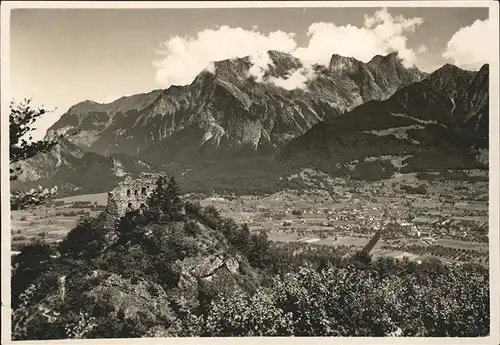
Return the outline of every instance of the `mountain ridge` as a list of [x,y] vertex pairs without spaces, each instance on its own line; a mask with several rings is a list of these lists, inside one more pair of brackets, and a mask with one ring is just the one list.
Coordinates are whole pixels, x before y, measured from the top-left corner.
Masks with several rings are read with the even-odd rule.
[[[332,161],[332,152],[355,161],[360,152],[409,158],[405,151],[428,152],[434,149],[455,154],[457,147],[466,151],[467,166],[474,166],[472,147],[484,147],[488,132],[488,64],[477,71],[466,71],[452,65],[445,65],[429,75],[414,68],[406,68],[396,53],[373,57],[368,63],[334,54],[328,66],[313,65],[314,75],[303,89],[287,90],[272,83],[273,78],[287,77],[304,67],[300,60],[288,54],[270,50],[269,55],[273,62],[264,73],[264,82],[257,82],[250,72],[252,64],[249,57],[215,61],[213,71],[204,70],[187,86],[175,86],[119,99],[107,104],[85,101],[73,106],[47,133],[52,135],[60,130],[68,134],[67,156],[77,148],[88,158],[85,162],[99,161],[108,171],[99,173],[113,177],[113,159],[126,160],[129,171],[165,170],[173,167],[188,184],[203,185],[202,177],[195,169],[220,174],[221,182],[228,173],[234,178],[231,168],[239,161],[239,173],[264,169],[270,172],[255,179],[259,184],[288,169],[286,165],[310,165],[312,160],[323,160],[331,172],[350,175],[352,171]],[[54,169],[37,162],[30,166],[41,176]],[[309,140],[313,133],[330,139]],[[70,170],[68,180],[78,180]],[[401,165],[400,158],[393,158],[393,163]],[[56,181],[64,182],[60,172]],[[98,155],[93,161],[88,154]],[[45,178],[44,183],[55,183]],[[77,124],[71,128],[71,119]],[[83,165],[83,171],[92,169]],[[301,145],[309,148],[303,152]],[[216,162],[225,168],[218,168]]]
[[387,99],[382,101],[375,100],[364,103],[356,108],[329,121],[316,124],[305,134],[292,140],[281,152],[280,159],[290,162],[298,162],[337,173],[351,175],[352,169],[347,166],[357,165],[368,160],[385,162],[386,168],[391,165],[395,172],[411,172],[474,169],[487,169],[487,165],[476,161],[474,157],[478,156],[481,149],[487,149],[489,106],[488,73],[490,67],[486,64],[478,72],[466,71],[452,65],[445,65],[421,81],[413,83],[400,89]]
[[[346,58],[355,64],[350,70],[334,71],[332,67],[313,66],[315,73],[305,89],[287,90],[272,83],[297,71],[305,65],[298,59],[288,54],[269,50],[269,57],[272,62],[264,73],[264,82],[257,82],[251,73],[252,63],[249,57],[223,60],[214,63],[214,74],[204,70],[187,86],[172,86],[165,90],[155,91],[156,98],[150,97],[143,101],[144,107],[139,110],[135,108],[108,117],[106,124],[98,115],[106,119],[106,115],[90,113],[95,119],[88,117],[93,126],[82,126],[83,121],[74,127],[80,133],[87,132],[86,141],[77,142],[87,150],[103,154],[122,153],[149,159],[153,164],[158,164],[158,157],[151,157],[150,152],[158,149],[151,147],[174,133],[196,126],[203,132],[193,139],[200,146],[198,151],[208,151],[204,145],[217,149],[209,156],[227,156],[226,151],[237,153],[246,152],[252,147],[254,151],[276,151],[293,138],[302,134],[314,124],[371,99],[385,99],[402,86],[416,80],[420,80],[426,75],[417,69],[405,69],[395,54],[385,57],[386,65],[380,67],[373,63],[365,64],[354,59]],[[49,131],[62,128],[62,124],[55,124]],[[383,77],[389,70],[391,81]],[[65,117],[71,117],[71,108]]]
[[59,195],[68,195],[80,192],[87,193],[108,191],[126,176],[138,177],[142,172],[158,172],[157,168],[150,164],[122,154],[114,154],[106,157],[96,153],[84,151],[63,137],[56,146],[50,152],[38,154],[30,159],[18,162],[14,166],[22,169],[16,181],[11,181],[11,190],[27,190],[38,186],[49,187],[57,186]]

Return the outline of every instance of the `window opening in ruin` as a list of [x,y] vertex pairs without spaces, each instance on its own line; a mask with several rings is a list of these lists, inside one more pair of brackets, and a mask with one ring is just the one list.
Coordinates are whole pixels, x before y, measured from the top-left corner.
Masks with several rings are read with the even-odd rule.
[[134,190],[134,195],[137,196],[138,194],[138,190]]
[[128,204],[128,208],[132,208],[132,203],[129,202]]
[[141,189],[141,193],[142,195],[146,195],[146,187],[142,187]]
[[127,191],[127,197],[130,197],[131,195],[131,191],[129,188]]

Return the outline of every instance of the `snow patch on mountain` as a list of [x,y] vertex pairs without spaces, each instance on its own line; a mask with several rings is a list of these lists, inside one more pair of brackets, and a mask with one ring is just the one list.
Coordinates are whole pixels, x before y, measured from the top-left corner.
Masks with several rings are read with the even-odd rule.
[[375,161],[382,160],[390,161],[392,165],[396,168],[400,168],[406,166],[407,164],[402,162],[411,157],[413,157],[413,155],[398,156],[394,155],[383,155],[381,156],[377,156],[365,157],[364,161],[367,162],[371,162]]
[[397,117],[401,117],[411,119],[423,124],[438,124],[438,122],[436,121],[419,119],[408,115],[407,114],[397,113],[389,113],[392,115]]
[[377,130],[363,131],[363,133],[371,134],[379,136],[387,136],[392,135],[399,139],[408,140],[412,142],[413,143],[418,144],[419,142],[415,140],[408,137],[408,135],[407,131],[410,130],[423,129],[426,127],[419,125],[409,125],[411,126],[407,126],[391,128],[382,130]]

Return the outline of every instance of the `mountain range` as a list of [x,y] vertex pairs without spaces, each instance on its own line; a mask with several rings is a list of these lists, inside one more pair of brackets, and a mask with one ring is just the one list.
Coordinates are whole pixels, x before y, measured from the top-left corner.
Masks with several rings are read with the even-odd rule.
[[57,186],[63,194],[82,193],[95,193],[104,191],[109,186],[115,186],[127,173],[137,177],[143,172],[158,172],[157,168],[143,161],[121,154],[113,154],[109,156],[105,156],[92,152],[85,151],[64,137],[50,152],[39,154],[25,161],[21,161],[16,164],[22,169],[17,180],[11,182],[11,188],[16,189],[29,189],[41,185],[47,187]]
[[307,133],[292,140],[281,152],[281,159],[325,169],[332,171],[346,170],[349,165],[367,161],[385,162],[397,170],[411,172],[475,169],[487,169],[487,164],[477,161],[476,156],[488,149],[488,126],[489,112],[488,85],[489,67],[485,64],[478,72],[464,71],[455,66],[447,64],[422,80],[403,87],[386,100],[366,102],[351,111],[315,125]]
[[[107,105],[86,100],[70,108],[47,132],[47,137],[62,133],[66,138],[53,152],[36,156],[22,163],[24,175],[16,184],[68,185],[67,191],[106,190],[127,172],[133,175],[143,171],[176,170],[183,178],[208,179],[207,174],[237,174],[252,168],[283,172],[284,166],[313,166],[343,173],[354,160],[385,156],[410,171],[422,169],[421,165],[408,168],[407,159],[432,162],[437,154],[456,158],[457,163],[446,167],[478,167],[475,157],[480,149],[487,149],[488,129],[488,64],[477,71],[466,71],[448,64],[429,75],[415,68],[406,68],[397,54],[378,55],[366,64],[353,58],[333,55],[328,66],[320,65],[307,66],[291,55],[269,50],[270,63],[260,81],[254,77],[252,59],[248,57],[215,62],[212,71],[204,70],[190,84],[121,98]],[[305,70],[309,71],[302,87],[293,89],[283,82]],[[89,188],[84,177],[98,172],[103,179]],[[432,170],[434,164],[430,162],[425,170]]]

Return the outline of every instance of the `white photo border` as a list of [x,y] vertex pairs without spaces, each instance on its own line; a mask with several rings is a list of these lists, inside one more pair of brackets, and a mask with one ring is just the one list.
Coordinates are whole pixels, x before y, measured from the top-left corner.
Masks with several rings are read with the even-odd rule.
[[[303,344],[330,344],[337,341],[347,344],[500,344],[499,299],[500,295],[499,284],[500,263],[499,250],[500,246],[499,227],[500,195],[499,150],[499,60],[499,5],[497,1],[478,1],[184,1],[145,2],[137,1],[6,1],[1,3],[1,145],[1,227],[2,231],[1,248],[2,301],[1,314],[2,319],[1,336],[1,344],[38,344],[42,345],[59,344],[143,344],[147,345],[160,344],[281,344],[285,341],[288,345]],[[491,49],[494,57],[490,63],[489,93],[490,97],[489,128],[489,241],[490,283],[490,336],[478,338],[422,338],[324,337],[298,337],[194,338],[154,338],[74,340],[26,341],[11,341],[11,334],[10,284],[11,272],[10,196],[9,163],[9,126],[8,119],[10,96],[10,11],[14,9],[44,8],[91,9],[196,8],[287,8],[337,7],[358,7],[375,8],[388,7],[464,7],[489,8],[489,14],[491,34]]]

